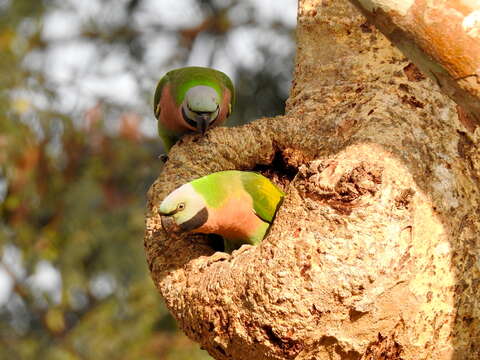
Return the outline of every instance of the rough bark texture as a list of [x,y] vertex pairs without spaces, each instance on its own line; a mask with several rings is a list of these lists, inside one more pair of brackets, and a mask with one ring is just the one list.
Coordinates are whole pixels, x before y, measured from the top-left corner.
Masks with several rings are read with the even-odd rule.
[[350,0],[361,9],[372,23],[379,29],[429,76],[436,81],[443,91],[464,108],[471,117],[476,127],[480,122],[480,2],[472,0]]
[[[455,104],[439,91],[435,83],[416,74],[414,66],[398,51],[346,0],[301,0],[299,6],[298,47],[294,82],[285,117],[260,120],[239,128],[216,128],[202,138],[190,135],[172,149],[169,160],[148,194],[145,245],[148,262],[155,283],[182,329],[217,359],[405,359],[480,359],[480,313],[479,198],[480,160],[478,134],[463,124]],[[177,186],[199,176],[224,169],[258,169],[270,176],[286,190],[287,196],[266,239],[258,246],[244,246],[230,255],[212,250],[207,239],[201,236],[170,238],[163,232],[157,210],[160,201]]]

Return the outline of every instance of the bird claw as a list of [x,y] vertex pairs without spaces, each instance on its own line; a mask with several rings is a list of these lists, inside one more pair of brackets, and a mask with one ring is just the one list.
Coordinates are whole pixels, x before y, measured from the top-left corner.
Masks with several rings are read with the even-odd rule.
[[157,157],[164,163],[166,163],[168,160],[169,159],[167,154],[162,154]]

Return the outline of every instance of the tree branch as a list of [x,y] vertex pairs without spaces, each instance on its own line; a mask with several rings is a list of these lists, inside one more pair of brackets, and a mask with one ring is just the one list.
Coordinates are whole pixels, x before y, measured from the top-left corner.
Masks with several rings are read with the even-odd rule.
[[402,1],[388,0],[350,0],[354,4],[360,8],[369,20],[373,24],[381,31],[407,56],[417,64],[423,72],[436,81],[444,93],[450,97],[475,118],[476,127],[480,122],[480,3],[456,0],[450,1],[436,0],[432,1],[420,0],[406,0]]

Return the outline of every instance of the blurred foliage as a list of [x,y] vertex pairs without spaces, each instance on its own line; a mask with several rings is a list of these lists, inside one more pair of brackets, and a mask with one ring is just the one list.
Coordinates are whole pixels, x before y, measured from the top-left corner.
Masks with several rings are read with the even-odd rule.
[[[147,0],[112,1],[88,0],[88,12],[76,15],[75,1],[0,0],[0,359],[156,359],[177,360],[210,359],[208,355],[179,332],[150,280],[143,251],[145,192],[161,170],[161,144],[150,129],[156,129],[150,102],[157,79],[168,69],[184,65],[198,59],[206,59],[206,65],[226,64],[234,74],[238,96],[233,123],[240,124],[261,116],[270,116],[282,113],[288,90],[293,53],[292,27],[274,19],[268,23],[255,16],[253,5],[238,1],[192,0],[197,21],[190,25],[141,20],[149,15]],[[85,81],[94,72],[98,83],[104,82],[102,75],[117,77],[128,73],[137,85],[135,101],[84,88]],[[254,49],[256,55],[250,64],[241,61],[242,54],[229,54],[229,39],[242,28],[276,36],[281,41],[260,40]],[[63,49],[74,43],[87,44],[96,51],[96,56],[85,59],[86,71],[71,71],[68,76],[54,66]],[[59,38],[46,35],[45,26],[60,9],[69,16],[77,31]],[[109,66],[100,62],[113,53],[123,64],[104,75]],[[173,44],[167,51],[150,52],[158,36]],[[160,0],[164,7],[173,2]]]

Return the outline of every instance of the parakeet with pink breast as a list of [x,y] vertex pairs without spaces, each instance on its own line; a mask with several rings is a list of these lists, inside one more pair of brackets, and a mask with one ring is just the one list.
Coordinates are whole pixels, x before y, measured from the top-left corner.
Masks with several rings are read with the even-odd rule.
[[230,252],[244,244],[258,245],[266,235],[285,194],[268,179],[262,175],[254,172],[230,170],[213,173],[184,184],[169,194],[161,203],[158,211],[161,216],[164,229],[169,233],[192,233],[215,234],[223,236],[225,252]]
[[164,144],[164,149],[167,153],[174,143],[185,134],[197,132],[203,134],[211,127],[221,125],[231,114],[235,99],[233,83],[227,75],[220,71],[204,67],[185,67],[170,71],[163,76],[157,86],[154,97],[154,112],[158,122],[158,132]]

